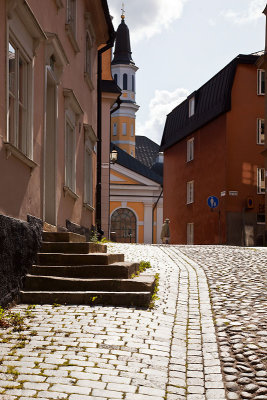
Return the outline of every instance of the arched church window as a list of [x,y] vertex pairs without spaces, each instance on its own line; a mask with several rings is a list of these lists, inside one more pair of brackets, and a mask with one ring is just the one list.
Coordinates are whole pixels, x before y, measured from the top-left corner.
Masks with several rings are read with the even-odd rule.
[[127,85],[128,82],[126,81],[128,81],[126,72],[124,75],[123,73],[123,90],[127,90],[128,83]]
[[137,226],[135,214],[130,209],[124,208],[120,208],[113,213],[111,217],[111,232],[114,232],[114,236],[117,242],[126,243],[136,243],[136,230]]
[[132,91],[135,92],[135,77],[136,76],[132,75]]

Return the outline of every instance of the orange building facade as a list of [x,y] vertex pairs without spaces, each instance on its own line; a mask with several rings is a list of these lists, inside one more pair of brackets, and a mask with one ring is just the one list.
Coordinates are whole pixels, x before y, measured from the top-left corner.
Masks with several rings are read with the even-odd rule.
[[261,153],[264,149],[264,72],[257,67],[258,55],[240,55],[210,80],[168,115],[162,140],[161,147],[164,152],[164,216],[171,219],[171,243],[196,244],[264,245],[265,241],[265,219],[264,212],[265,178],[264,160]]

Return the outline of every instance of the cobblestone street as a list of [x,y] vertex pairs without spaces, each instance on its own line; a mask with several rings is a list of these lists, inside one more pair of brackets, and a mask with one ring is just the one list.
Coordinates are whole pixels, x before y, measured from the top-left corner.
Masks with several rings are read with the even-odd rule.
[[152,310],[91,306],[37,306],[32,309],[24,305],[17,306],[12,311],[24,315],[25,331],[13,332],[11,328],[1,329],[0,400],[30,399],[105,400],[117,399],[136,400],[267,400],[267,297],[266,293],[267,253],[266,249],[256,249],[216,246],[175,246],[111,244],[108,251],[124,253],[126,261],[151,261],[152,268],[147,273],[160,273],[158,297]]

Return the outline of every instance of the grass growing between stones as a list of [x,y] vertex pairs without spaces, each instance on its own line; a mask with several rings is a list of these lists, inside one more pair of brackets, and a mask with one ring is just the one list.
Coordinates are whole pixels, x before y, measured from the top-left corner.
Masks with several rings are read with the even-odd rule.
[[147,269],[153,268],[152,267],[149,261],[142,261],[144,260],[140,261],[138,269],[135,273],[131,275],[131,279],[135,277],[141,275],[139,274],[143,272]]
[[152,295],[151,300],[149,306],[149,308],[150,310],[154,308],[155,306],[155,302],[160,299],[159,298],[157,295],[159,288],[159,277],[160,277],[159,273],[156,273],[155,276],[155,285]]

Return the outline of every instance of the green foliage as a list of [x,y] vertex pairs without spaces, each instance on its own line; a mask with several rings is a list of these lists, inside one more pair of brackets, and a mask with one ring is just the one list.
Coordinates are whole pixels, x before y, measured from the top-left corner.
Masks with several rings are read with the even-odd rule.
[[135,273],[131,275],[131,279],[133,279],[135,277],[141,275],[139,274],[143,272],[147,269],[153,268],[152,267],[149,261],[142,261],[144,260],[140,261],[138,269]]
[[103,244],[107,243],[110,243],[110,241],[105,237],[103,237],[100,241],[99,243],[105,243]]
[[149,306],[149,309],[153,309],[155,306],[156,299],[157,300],[159,300],[159,297],[157,295],[159,288],[159,280],[160,276],[159,273],[156,273],[155,276],[155,285],[154,289]]
[[12,326],[14,327],[13,331],[19,331],[23,330],[23,322],[24,324],[23,317],[19,314],[21,313],[14,313],[0,307],[0,327],[5,328]]
[[89,241],[92,242],[97,243],[98,241],[98,236],[99,236],[96,228],[94,227],[91,229]]
[[139,271],[142,272],[146,270],[147,269],[152,268],[152,267],[149,261],[144,261],[142,260],[139,265]]

